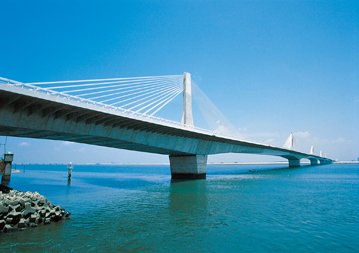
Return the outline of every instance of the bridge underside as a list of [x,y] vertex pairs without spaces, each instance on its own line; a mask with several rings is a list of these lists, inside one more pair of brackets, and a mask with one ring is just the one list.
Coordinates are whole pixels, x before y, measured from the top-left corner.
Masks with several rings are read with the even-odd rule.
[[20,88],[12,87],[8,88],[0,87],[0,135],[69,141],[116,148],[161,154],[170,155],[171,172],[174,178],[204,178],[207,159],[207,155],[223,153],[248,153],[279,156],[288,159],[291,167],[298,166],[300,158],[308,158],[314,166],[319,160],[321,164],[330,163],[330,159],[320,157],[290,150],[217,136],[195,129],[163,124],[159,122],[129,117],[112,110],[93,105],[87,105],[74,101],[64,101],[64,99],[38,94],[25,94]]

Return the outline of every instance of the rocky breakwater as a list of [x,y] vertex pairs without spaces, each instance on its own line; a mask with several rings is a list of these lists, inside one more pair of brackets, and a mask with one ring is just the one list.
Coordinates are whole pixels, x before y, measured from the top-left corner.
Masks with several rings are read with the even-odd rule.
[[11,190],[7,193],[0,192],[0,232],[8,232],[18,230],[24,230],[30,227],[36,227],[41,224],[47,225],[53,222],[57,222],[63,219],[68,219],[71,214],[62,208],[51,203],[43,196],[36,192],[35,193],[29,192],[22,192],[14,190]]

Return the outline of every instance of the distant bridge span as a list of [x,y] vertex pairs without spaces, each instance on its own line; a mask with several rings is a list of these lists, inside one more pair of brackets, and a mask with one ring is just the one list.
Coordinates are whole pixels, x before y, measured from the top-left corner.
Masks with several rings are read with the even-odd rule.
[[278,147],[244,141],[229,137],[216,135],[209,131],[195,128],[193,124],[190,98],[191,94],[190,86],[185,87],[190,77],[185,75],[184,88],[184,123],[179,123],[125,110],[118,110],[113,107],[89,101],[73,99],[60,93],[40,89],[36,87],[6,79],[0,84],[0,135],[69,141],[130,150],[169,155],[172,178],[177,179],[182,178],[186,179],[205,178],[206,172],[207,156],[212,154],[229,153],[240,153],[257,154],[278,156],[288,159],[290,167],[300,166],[300,159],[309,159],[312,165],[332,163],[332,159]]

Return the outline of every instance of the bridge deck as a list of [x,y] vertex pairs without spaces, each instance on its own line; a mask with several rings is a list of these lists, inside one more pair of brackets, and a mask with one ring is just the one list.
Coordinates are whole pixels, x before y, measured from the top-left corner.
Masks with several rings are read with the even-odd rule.
[[215,135],[208,131],[194,128],[185,127],[177,123],[151,117],[147,117],[115,110],[91,104],[87,104],[29,90],[9,85],[0,85],[0,134],[4,135],[70,141],[110,147],[170,155],[204,155],[224,153],[247,153],[279,156],[291,160],[306,158],[330,162],[332,161],[329,159],[292,150],[239,140],[228,137]]

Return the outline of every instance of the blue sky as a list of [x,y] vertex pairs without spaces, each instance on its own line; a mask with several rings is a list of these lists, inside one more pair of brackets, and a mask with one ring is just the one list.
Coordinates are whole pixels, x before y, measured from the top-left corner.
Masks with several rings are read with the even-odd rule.
[[[355,1],[73,1],[29,1],[1,0],[0,5],[0,76],[22,81],[41,81],[179,74],[185,71],[191,72],[193,79],[246,139],[281,146],[290,132],[295,132],[298,150],[308,151],[312,144],[319,150],[325,151],[330,157],[347,160],[359,157],[359,2]],[[142,162],[167,162],[168,157],[65,142],[27,139],[10,137],[8,141],[8,148],[14,152],[17,162],[99,162],[135,163],[140,156]],[[210,157],[210,161],[233,161],[268,160],[273,158],[231,154]]]

